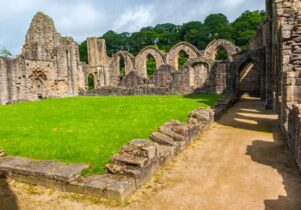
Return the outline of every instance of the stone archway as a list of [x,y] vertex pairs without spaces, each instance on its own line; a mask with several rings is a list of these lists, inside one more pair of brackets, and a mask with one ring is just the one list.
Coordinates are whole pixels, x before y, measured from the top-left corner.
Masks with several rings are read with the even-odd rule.
[[210,43],[209,44],[206,48],[203,55],[205,59],[216,60],[216,55],[221,46],[222,47],[226,50],[226,51],[228,55],[228,59],[231,63],[234,59],[234,56],[239,52],[242,50],[231,42],[227,40],[221,39],[217,39],[219,40],[215,40]]
[[179,60],[180,53],[184,53],[183,52],[188,55],[189,59],[191,59],[201,57],[201,54],[197,48],[191,44],[187,42],[180,42],[171,49],[168,53],[166,59],[167,64],[171,65],[172,66],[176,69],[179,70],[179,64],[178,60]]
[[36,91],[38,99],[43,99],[45,97],[44,94],[44,86],[43,82],[40,78],[36,80],[35,83]]
[[156,65],[156,69],[158,69],[163,65],[165,64],[165,57],[163,53],[159,50],[153,47],[149,46],[140,51],[138,55],[136,56],[135,61],[135,66],[139,76],[145,78],[147,78],[147,58],[148,58],[150,54],[155,60]]
[[251,60],[248,60],[241,65],[239,69],[239,76],[238,80],[239,84],[239,90],[240,94],[248,93],[249,94],[258,96],[260,93],[260,73],[257,68],[256,63]]
[[130,53],[126,51],[118,51],[118,52],[114,54],[112,61],[111,67],[113,71],[114,72],[119,76],[121,76],[120,67],[120,60],[123,59],[124,61],[124,76],[128,74],[130,72],[134,70],[134,60],[135,60],[134,56]]
[[35,89],[36,96],[39,100],[40,99],[46,98],[46,90],[44,88],[44,84],[46,80],[47,82],[47,77],[44,72],[44,71],[40,69],[40,66],[32,71],[32,73],[29,77],[33,82],[34,89]]
[[95,77],[91,72],[89,75],[88,73],[87,80],[87,86],[89,90],[94,90],[95,88]]

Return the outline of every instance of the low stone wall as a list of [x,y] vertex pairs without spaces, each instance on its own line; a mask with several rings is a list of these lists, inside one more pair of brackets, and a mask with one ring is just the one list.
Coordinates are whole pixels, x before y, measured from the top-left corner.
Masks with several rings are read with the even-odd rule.
[[117,86],[113,87],[104,87],[100,89],[94,90],[90,90],[84,95],[91,96],[122,96],[145,95],[167,95],[174,94],[171,90],[170,88],[159,87],[155,87],[151,85],[147,85],[143,86],[138,86],[130,88],[131,87],[121,87]]
[[67,164],[49,161],[38,161],[25,158],[5,156],[4,150],[0,150],[0,176],[7,176],[26,183],[42,185],[48,187],[56,188],[64,191],[100,197],[120,201],[124,201],[141,186],[150,180],[152,176],[162,167],[168,163],[171,159],[185,149],[198,135],[206,130],[214,120],[216,120],[230,107],[235,103],[236,98],[232,96],[227,96],[221,100],[212,108],[206,109],[198,108],[191,112],[186,123],[174,120],[169,121],[160,127],[157,131],[152,133],[150,140],[132,140],[129,144],[122,148],[120,152],[112,157],[112,163],[106,166],[104,175],[98,175],[86,177],[80,175],[82,170],[88,168],[88,165],[78,164]]

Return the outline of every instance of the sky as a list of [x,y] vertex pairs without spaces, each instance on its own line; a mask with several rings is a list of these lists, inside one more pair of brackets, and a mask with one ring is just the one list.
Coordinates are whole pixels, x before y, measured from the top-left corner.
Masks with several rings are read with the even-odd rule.
[[0,0],[0,48],[5,47],[11,51],[14,55],[20,54],[25,38],[26,33],[29,27],[32,18],[39,10],[53,18],[58,32],[65,36],[72,36],[79,43],[85,40],[87,37],[100,36],[109,30],[113,30],[119,32],[132,32],[137,31],[143,27],[164,23],[182,24],[186,22],[198,20],[203,21],[207,15],[214,13],[223,13],[232,21],[236,19],[240,14],[246,10],[264,10],[264,0]]

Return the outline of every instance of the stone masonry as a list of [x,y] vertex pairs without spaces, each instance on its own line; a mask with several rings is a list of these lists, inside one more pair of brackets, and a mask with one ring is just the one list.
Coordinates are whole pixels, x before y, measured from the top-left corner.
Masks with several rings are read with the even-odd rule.
[[79,65],[79,55],[78,46],[71,37],[62,37],[56,30],[52,19],[42,13],[37,13],[34,17],[28,31],[21,55],[14,59],[6,58],[0,58],[0,103],[4,104],[22,101],[27,101],[36,100],[40,98],[52,98],[78,95],[80,90],[85,88],[83,69]]
[[[152,46],[148,46],[141,50],[135,58],[131,53],[124,51],[119,51],[111,57],[107,56],[105,44],[105,40],[93,38],[87,38],[89,57],[88,74],[92,74],[94,79],[95,89],[87,92],[91,95],[108,95],[108,93],[115,95],[127,95],[132,94],[136,95],[157,94],[162,91],[156,89],[166,88],[166,92],[162,94],[187,94],[195,92],[208,93],[222,93],[227,91],[232,88],[227,87],[227,80],[231,80],[229,73],[229,66],[220,64],[215,58],[219,47],[223,47],[228,53],[228,62],[233,61],[236,55],[240,52],[240,48],[236,46],[232,43],[226,40],[213,40],[204,51],[200,51],[194,46],[186,42],[181,42],[176,45],[167,53],[163,52]],[[152,56],[156,62],[156,71],[152,77],[148,78],[146,65],[148,56]],[[189,58],[185,65],[178,67],[178,58],[182,52],[187,54]],[[120,59],[123,58],[125,67],[125,76],[120,75]],[[170,69],[169,73],[161,69]],[[129,85],[128,81],[132,81]]]

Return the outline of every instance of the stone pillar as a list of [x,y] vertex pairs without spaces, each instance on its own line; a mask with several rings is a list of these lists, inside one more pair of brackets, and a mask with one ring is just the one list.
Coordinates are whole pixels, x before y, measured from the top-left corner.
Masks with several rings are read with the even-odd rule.
[[267,34],[266,39],[266,85],[266,109],[272,109],[273,107],[273,77],[272,79],[273,73],[272,75],[273,69],[272,54],[273,38],[272,40],[273,34],[273,27],[272,29],[273,23],[273,4],[272,0],[266,0],[266,11],[267,19],[266,30]]
[[104,39],[98,39],[94,37],[92,38],[88,38],[87,41],[88,54],[89,64],[91,67],[102,66],[106,66],[108,65],[108,61],[106,49],[106,44]]

